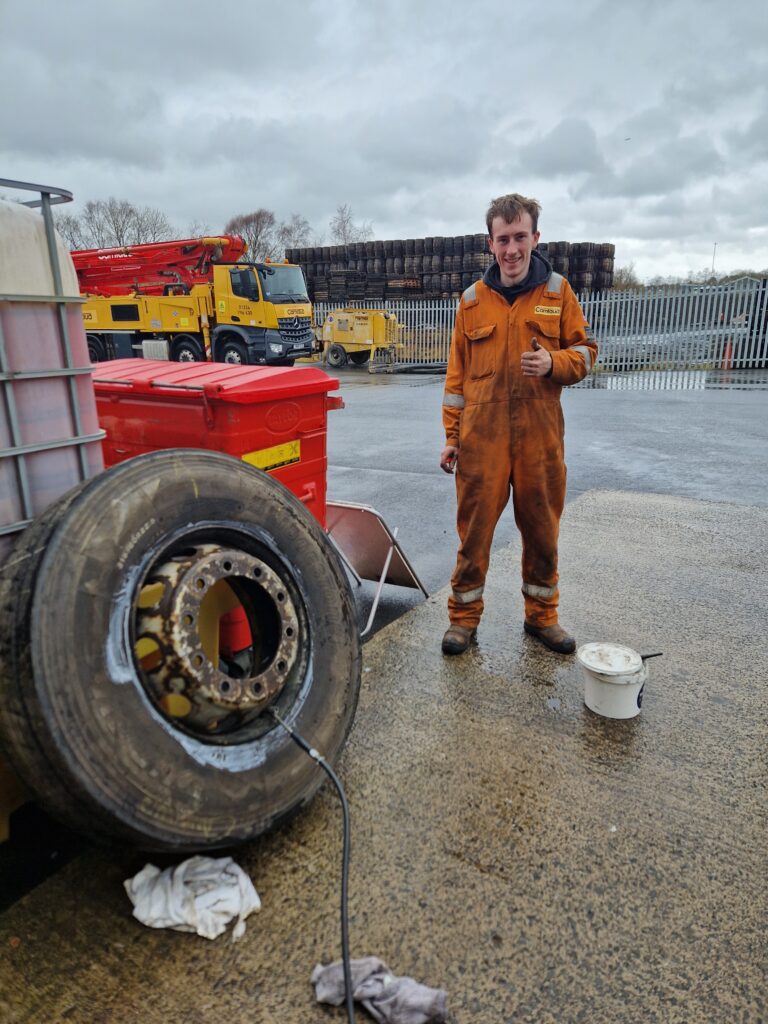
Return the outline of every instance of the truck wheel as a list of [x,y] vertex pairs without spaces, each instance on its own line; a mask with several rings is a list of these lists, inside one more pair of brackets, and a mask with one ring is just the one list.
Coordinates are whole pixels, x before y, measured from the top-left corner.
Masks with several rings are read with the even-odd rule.
[[182,335],[176,335],[172,342],[171,349],[171,360],[179,362],[198,362],[205,361],[205,350],[203,345],[200,340],[191,335]]
[[347,362],[347,354],[345,349],[339,344],[333,344],[328,348],[327,361],[329,365],[335,368],[341,368],[345,366]]
[[107,360],[107,355],[106,348],[102,339],[96,335],[92,334],[86,334],[89,358],[92,364]]
[[357,366],[364,366],[369,360],[371,354],[367,351],[361,351],[357,352],[348,353],[348,357],[353,364]]
[[226,363],[241,365],[245,365],[249,363],[248,352],[246,347],[242,342],[232,339],[228,339],[219,346],[219,361]]
[[[222,848],[254,838],[306,803],[320,786],[324,774],[292,741],[266,710],[272,706],[332,762],[338,757],[352,723],[359,688],[361,654],[355,608],[346,573],[321,527],[294,496],[269,476],[240,461],[216,452],[169,450],[134,458],[86,482],[39,518],[18,538],[13,561],[0,579],[0,740],[15,770],[45,808],[67,824],[90,835],[124,839],[145,849],[185,852]],[[236,607],[247,623],[245,646],[235,653],[219,645],[219,619]]]

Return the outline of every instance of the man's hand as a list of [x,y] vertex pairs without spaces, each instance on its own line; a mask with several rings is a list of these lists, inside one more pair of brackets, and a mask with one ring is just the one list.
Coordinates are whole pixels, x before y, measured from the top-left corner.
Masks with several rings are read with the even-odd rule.
[[538,341],[532,337],[531,342],[533,348],[533,352],[524,352],[521,357],[521,367],[523,376],[537,376],[542,377],[547,375],[550,371],[553,364],[552,358],[549,352],[541,347]]
[[452,475],[454,471],[458,457],[459,447],[448,445],[441,450],[440,459],[440,466],[443,471]]

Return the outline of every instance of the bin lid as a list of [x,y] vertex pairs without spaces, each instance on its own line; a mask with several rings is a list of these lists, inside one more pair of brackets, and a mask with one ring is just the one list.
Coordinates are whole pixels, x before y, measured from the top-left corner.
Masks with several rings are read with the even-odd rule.
[[283,367],[239,366],[223,363],[182,363],[136,358],[130,358],[96,363],[92,374],[96,395],[127,393],[132,394],[159,394],[183,397],[185,393],[205,393],[206,399],[242,404],[281,399],[336,390],[339,386],[339,380],[314,367]]

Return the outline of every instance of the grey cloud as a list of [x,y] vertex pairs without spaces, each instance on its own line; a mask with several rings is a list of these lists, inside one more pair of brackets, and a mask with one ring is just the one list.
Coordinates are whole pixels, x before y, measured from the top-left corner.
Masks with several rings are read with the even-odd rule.
[[659,106],[643,110],[621,121],[608,136],[609,140],[621,149],[624,142],[632,142],[634,147],[626,147],[628,152],[640,145],[657,145],[660,141],[675,138],[679,135],[682,126],[680,115],[668,107]]
[[[0,95],[16,97],[16,102],[0,105],[0,135],[5,149],[12,153],[47,154],[56,159],[89,155],[97,159],[108,153],[111,158],[138,165],[157,168],[162,167],[162,155],[166,137],[161,98],[151,86],[135,82],[130,90],[117,89],[106,73],[82,68],[64,75],[49,64],[39,60],[25,61],[20,54],[11,54],[0,69]],[[26,76],[34,80],[34,88],[24,86]]]
[[562,175],[572,176],[584,172],[604,174],[607,168],[598,148],[596,136],[593,128],[587,121],[577,118],[561,120],[548,134],[521,147],[518,156],[520,168],[529,173],[536,174],[544,178],[552,178]]
[[129,5],[93,0],[45,5],[45,18],[20,0],[0,0],[0,165],[9,177],[51,181],[74,191],[79,202],[114,195],[161,208],[181,227],[197,218],[217,229],[234,213],[266,205],[282,219],[298,210],[322,233],[338,203],[350,202],[358,220],[372,220],[378,238],[480,231],[488,199],[511,189],[535,195],[544,203],[543,229],[549,238],[615,240],[653,264],[697,245],[705,255],[716,235],[768,256],[768,239],[749,229],[765,222],[768,134],[768,7],[753,0],[650,2],[643,6],[585,2],[576,14],[567,0],[550,0],[544,31],[540,6],[532,1],[480,0],[470,5],[453,0],[310,0],[280,5],[271,0],[229,7],[135,0]]
[[43,16],[33,22],[29,6],[16,0],[6,0],[0,8],[4,48],[20,54],[42,54],[60,69],[63,77],[98,66],[115,81],[179,85],[222,84],[235,88],[249,78],[267,83],[272,72],[298,71],[316,59],[329,22],[324,3],[318,0],[286,5],[280,30],[276,33],[270,6],[264,4],[214,5],[191,5],[170,1],[160,10],[154,0],[134,0],[129,4],[106,3],[101,0],[77,0],[73,3],[46,3]]
[[754,160],[762,161],[768,159],[768,106],[765,106],[756,117],[752,119],[745,129],[736,129],[728,132],[726,138],[734,158],[750,162]]
[[[728,52],[721,40],[719,48],[721,53],[712,55],[712,59],[701,57],[694,68],[690,68],[667,84],[662,92],[665,105],[679,113],[684,120],[696,114],[707,115],[731,100],[742,103],[758,94],[765,96],[765,79],[768,72],[768,58],[765,53],[749,55],[741,50],[741,45],[749,45],[749,29],[745,23],[741,40],[731,50],[732,55],[727,68],[722,66],[723,53]],[[768,31],[768,21],[762,29],[764,36]]]
[[768,233],[768,177],[762,174],[755,176],[737,188],[730,185],[716,186],[712,192],[712,203],[721,233],[732,232],[750,232],[756,235]]
[[623,196],[628,198],[675,193],[692,184],[696,184],[721,172],[725,165],[724,159],[707,135],[703,132],[696,135],[670,140],[633,159],[622,169],[607,168],[603,173],[592,175],[572,192],[577,201],[590,196]]

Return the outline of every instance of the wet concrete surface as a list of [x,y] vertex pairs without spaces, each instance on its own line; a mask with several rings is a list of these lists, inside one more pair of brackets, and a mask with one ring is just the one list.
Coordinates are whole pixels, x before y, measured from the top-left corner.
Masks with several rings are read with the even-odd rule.
[[[478,643],[462,658],[442,658],[438,642],[446,623],[443,591],[379,633],[365,647],[363,689],[353,732],[338,768],[351,805],[353,842],[350,899],[352,955],[378,954],[397,972],[446,989],[455,1024],[601,1022],[756,1022],[766,1020],[765,745],[765,616],[768,600],[768,509],[741,505],[734,530],[734,505],[661,495],[597,491],[582,494],[567,506],[562,528],[562,620],[580,640],[613,640],[665,655],[649,663],[651,676],[640,716],[624,723],[600,718],[585,708],[580,670],[574,658],[557,657],[523,635],[517,542],[494,554]],[[309,808],[277,833],[238,851],[237,860],[251,875],[264,903],[240,943],[146,929],[133,920],[121,882],[145,862],[133,852],[89,849],[0,917],[0,1019],[15,1024],[182,1024],[342,1021],[344,1012],[316,1007],[308,977],[316,961],[337,957],[340,811],[327,785]]]
[[[742,505],[768,505],[768,396],[757,388],[766,382],[766,371],[709,372],[720,385],[716,390],[661,390],[637,391],[566,389],[561,397],[566,420],[567,502],[593,488],[669,494]],[[438,454],[444,443],[441,420],[444,375],[369,375],[365,370],[337,371],[346,408],[328,415],[328,493],[331,498],[368,504],[380,511],[392,527],[399,527],[399,540],[430,592],[447,584],[454,564],[456,548],[454,482],[438,468]],[[386,587],[376,629],[393,620],[421,600],[419,593]],[[515,540],[517,533],[510,507],[497,527],[494,545],[498,549]],[[374,587],[366,585],[361,596],[361,620],[365,622]],[[666,384],[674,384],[677,374],[666,375]],[[744,380],[756,382],[754,389],[742,387]]]

